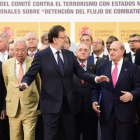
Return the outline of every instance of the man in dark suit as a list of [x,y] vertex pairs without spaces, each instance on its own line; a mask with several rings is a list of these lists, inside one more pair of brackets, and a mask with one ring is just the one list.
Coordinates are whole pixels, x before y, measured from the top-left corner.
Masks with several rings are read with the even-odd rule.
[[[29,32],[25,35],[25,39],[27,43],[28,49],[28,54],[27,52],[28,56],[29,56],[33,58],[35,57],[35,55],[39,50],[38,51],[38,46],[39,40],[37,34],[34,32]],[[44,130],[43,121],[42,114],[38,115],[38,118],[36,126],[35,134],[35,138],[36,140],[40,140],[44,139]],[[45,39],[47,39],[46,35],[48,36],[48,34],[43,34],[45,35],[42,37],[41,38],[41,42],[42,42],[44,41],[45,43]],[[47,44],[47,40],[46,41]]]
[[[140,98],[139,96],[136,100],[136,118],[134,126],[133,136],[132,140],[140,140],[140,134],[139,136],[140,128]],[[137,76],[140,76],[140,66],[138,66],[139,71],[139,75]]]
[[28,49],[28,56],[30,56],[30,57],[34,58],[35,55],[38,51],[38,46],[39,40],[37,34],[34,32],[29,32],[25,35],[25,39],[27,43]]
[[103,54],[104,50],[105,45],[104,47],[104,41],[102,39],[98,38],[96,38],[93,42],[93,47],[92,45],[93,51],[92,55],[88,57],[88,62],[95,64],[96,64],[97,60],[101,58],[104,58],[106,55]]
[[[61,136],[61,139],[74,140],[75,138],[75,126],[74,119],[75,97],[73,91],[73,73],[75,73],[79,78],[91,83],[95,83],[94,80],[97,82],[98,81],[102,82],[103,81],[109,81],[109,79],[105,76],[100,76],[95,78],[95,75],[90,74],[82,69],[81,67],[75,58],[73,52],[64,49],[67,38],[65,31],[65,30],[62,26],[58,25],[56,25],[51,28],[48,34],[48,38],[50,45],[48,48],[38,52],[35,56],[32,65],[29,70],[25,75],[22,80],[21,84],[17,85],[17,88],[24,89],[28,88],[28,87],[32,82],[35,78],[36,74],[39,72],[41,77],[42,83],[42,89],[40,97],[40,108],[42,113],[44,124],[44,140],[56,140],[60,138]],[[59,132],[60,136],[57,136]]]
[[131,51],[125,55],[127,55],[127,60],[133,63],[135,63],[136,51],[138,51],[136,50],[140,48],[140,35],[138,34],[133,34],[129,36],[129,41],[128,39],[129,46]]
[[[83,140],[92,140],[97,139],[97,126],[98,118],[96,114],[92,109],[91,98],[91,84],[84,81],[79,78],[74,74],[73,81],[74,90],[75,98],[75,105],[76,123],[76,140],[80,140],[80,135],[82,132]],[[90,53],[89,46],[88,46],[85,44],[79,44],[75,53],[76,53],[77,59],[79,63],[83,68],[86,71],[92,74],[96,73],[95,72],[95,65],[86,61]]]
[[[109,54],[110,45],[115,41],[119,41],[118,40],[115,36],[111,36],[107,39],[106,43],[106,47]],[[108,61],[109,61],[110,57],[109,59],[109,55],[106,55],[106,56],[102,58],[97,60],[96,65],[96,71],[99,65]]]
[[0,33],[0,61],[2,62],[8,59],[8,54],[7,50],[9,42],[9,40],[8,35],[4,33]]
[[95,87],[93,84],[92,94],[91,101],[92,99],[93,108],[96,112],[100,112],[97,108],[98,102],[98,97],[101,90],[102,97],[101,95],[100,107],[101,111],[100,118],[102,131],[102,140],[116,140],[116,136],[118,140],[131,140],[132,138],[133,125],[135,116],[135,99],[140,96],[140,80],[139,73],[138,69],[136,65],[127,61],[123,60],[123,55],[125,50],[124,47],[123,43],[116,41],[111,44],[110,49],[110,57],[113,61],[109,61],[99,66],[96,74],[99,75],[105,75],[109,77],[110,79],[110,83],[104,82]]
[[[137,49],[135,57],[135,64],[138,66],[140,66],[140,48],[138,49]],[[140,40],[139,39],[139,41],[140,41]]]
[[[9,40],[8,35],[4,33],[0,33],[0,61],[3,62],[7,60],[8,59],[9,59],[7,48],[8,48]],[[5,140],[9,140],[10,139],[9,134],[9,128],[8,117],[5,118],[7,119],[2,120],[1,124],[2,122],[3,132],[3,139]]]
[[5,140],[5,138],[6,138],[4,134],[6,133],[2,131],[4,131],[3,126],[2,120],[3,121],[5,118],[6,120],[6,108],[5,101],[6,93],[6,89],[4,83],[2,72],[2,62],[0,62],[0,114],[1,112],[0,119],[0,140]]

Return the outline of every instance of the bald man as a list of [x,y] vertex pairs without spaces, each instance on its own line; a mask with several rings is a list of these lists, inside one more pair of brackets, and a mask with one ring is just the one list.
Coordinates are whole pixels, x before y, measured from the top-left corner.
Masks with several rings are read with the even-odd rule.
[[39,50],[37,49],[39,41],[37,34],[34,32],[29,32],[25,35],[25,39],[27,43],[28,49],[28,56],[32,57],[33,59],[35,55],[35,53]]
[[[109,83],[105,82],[95,85],[93,85],[91,96],[92,104],[93,104],[93,108],[95,112],[100,113],[100,117],[102,132],[102,140],[116,140],[116,136],[118,140],[131,140],[132,138],[133,125],[134,121],[135,113],[135,99],[140,96],[140,80],[139,73],[138,69],[136,65],[128,61],[123,60],[123,55],[125,51],[123,43],[118,41],[114,41],[111,45],[109,50],[110,54],[110,57],[112,61],[109,61],[100,65],[99,66],[96,73],[97,76],[102,75],[108,76],[110,80]],[[100,110],[97,107],[100,93],[101,93]]]

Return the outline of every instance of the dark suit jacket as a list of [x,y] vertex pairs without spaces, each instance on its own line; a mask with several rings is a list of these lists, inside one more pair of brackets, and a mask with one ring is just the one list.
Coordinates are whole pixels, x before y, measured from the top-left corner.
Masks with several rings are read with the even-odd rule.
[[126,54],[127,60],[131,62],[132,62],[131,52],[127,53]]
[[6,94],[6,90],[3,78],[2,71],[2,62],[0,62],[0,113],[1,111],[1,110],[5,110],[6,108],[6,104],[5,100]]
[[109,61],[109,56],[107,55],[102,58],[97,60],[96,65],[96,72],[99,65],[108,61]]
[[95,75],[92,75],[84,71],[79,64],[74,55],[72,51],[66,50],[62,50],[64,61],[64,74],[62,77],[60,71],[50,47],[47,48],[38,52],[35,56],[31,66],[28,71],[24,76],[22,80],[22,83],[27,83],[29,86],[35,78],[37,73],[39,72],[41,77],[42,83],[42,88],[40,98],[40,102],[41,112],[44,113],[57,113],[60,111],[62,103],[64,90],[71,110],[74,114],[74,109],[75,107],[74,102],[73,83],[73,73],[75,73],[79,78],[91,83],[95,83],[94,82]]
[[[100,106],[101,110],[101,120],[102,122],[106,122],[109,118],[113,108],[117,118],[120,122],[133,122],[135,117],[135,107],[134,103],[136,98],[140,96],[140,78],[138,69],[136,65],[128,61],[123,61],[123,63],[118,80],[117,81],[116,87],[114,88],[112,83],[111,72],[112,61],[108,61],[108,62],[101,64],[98,69],[96,74],[99,75],[105,75],[110,79],[109,83],[107,82],[102,82],[101,84],[97,84],[97,86],[94,86],[93,84],[92,94],[92,98],[91,96],[92,102],[97,101],[98,101],[98,97],[101,90],[102,95],[101,96]],[[126,91],[130,92],[133,96],[133,101],[130,101],[126,103],[120,101],[120,96],[122,96],[124,94],[120,92],[122,91]]]
[[138,66],[140,66],[140,48],[138,49],[137,49],[135,57],[135,64]]
[[[75,96],[75,112],[77,115],[80,111],[82,104],[83,104],[84,111],[89,115],[90,115],[92,111],[91,96],[91,85],[93,85],[87,82],[84,82],[84,84],[81,83],[81,79],[74,74],[73,79],[74,94]],[[87,72],[92,73],[90,74],[94,74],[95,72],[95,65],[88,62],[87,63]]]
[[[92,55],[88,57],[87,61],[93,64],[94,64],[93,52]],[[105,55],[103,55],[103,58],[107,56]]]
[[[140,97],[138,97],[136,101],[136,112],[138,116],[139,123],[140,125]],[[139,71],[139,75],[138,75],[140,78],[140,66],[138,66]]]

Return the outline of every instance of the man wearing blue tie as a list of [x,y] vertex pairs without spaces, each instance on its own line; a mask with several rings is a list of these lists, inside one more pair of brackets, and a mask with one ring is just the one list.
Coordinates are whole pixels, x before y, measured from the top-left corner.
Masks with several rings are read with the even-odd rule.
[[22,89],[26,89],[31,84],[35,77],[38,72],[39,72],[41,77],[42,83],[42,89],[40,99],[41,110],[43,118],[44,124],[44,140],[75,140],[75,130],[74,111],[75,103],[74,105],[75,100],[73,99],[75,99],[73,91],[73,73],[75,73],[79,78],[91,83],[95,83],[94,80],[96,81],[102,82],[103,81],[107,81],[108,83],[109,79],[105,76],[102,76],[96,77],[96,80],[95,79],[95,75],[90,74],[84,71],[79,64],[76,59],[74,55],[71,51],[63,49],[67,40],[67,36],[66,35],[65,30],[62,26],[58,25],[56,25],[51,28],[48,34],[48,38],[50,45],[49,47],[37,53],[36,54],[34,59],[32,65],[29,70],[25,75],[22,80],[21,84],[16,87],[18,87]]
[[[139,73],[138,69],[136,65],[128,61],[123,60],[123,55],[125,50],[124,47],[123,43],[119,42],[120,41],[116,41],[111,44],[109,51],[110,53],[110,57],[112,61],[109,61],[100,65],[99,66],[97,70],[97,76],[100,75],[106,75],[110,80],[107,84],[107,82],[100,83],[100,84],[95,86],[93,85],[92,91],[92,95],[91,99],[93,103],[93,109],[98,113],[100,113],[100,117],[102,133],[102,140],[117,140],[127,140],[131,140],[132,138],[133,125],[135,117],[135,100],[139,95],[140,97],[140,80]],[[100,112],[97,108],[100,93],[103,95],[101,95],[100,108]]]

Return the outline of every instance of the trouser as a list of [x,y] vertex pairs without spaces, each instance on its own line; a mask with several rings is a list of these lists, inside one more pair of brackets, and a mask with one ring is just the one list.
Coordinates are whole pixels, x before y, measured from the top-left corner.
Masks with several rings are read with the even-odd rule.
[[28,117],[24,115],[22,110],[19,104],[19,107],[16,117],[9,117],[10,133],[10,140],[35,140],[35,130],[37,119],[39,117],[35,116]]

